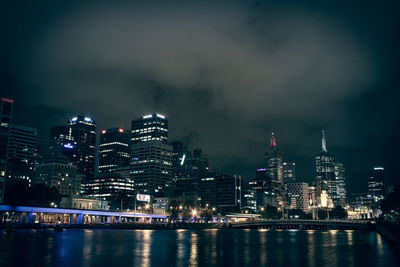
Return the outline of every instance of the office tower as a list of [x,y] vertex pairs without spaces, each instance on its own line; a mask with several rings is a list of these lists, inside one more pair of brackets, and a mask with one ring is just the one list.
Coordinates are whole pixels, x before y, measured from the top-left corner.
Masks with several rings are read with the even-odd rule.
[[35,167],[35,175],[34,184],[44,184],[50,188],[55,187],[61,195],[68,196],[76,196],[80,194],[81,188],[81,184],[83,175],[78,173],[77,166],[73,163],[66,157],[61,156],[57,156],[47,160],[45,160],[40,164]]
[[283,183],[295,182],[296,180],[296,175],[295,168],[296,166],[294,162],[284,162],[282,167]]
[[384,186],[384,168],[382,167],[375,167],[368,175],[368,192],[372,200],[372,204],[378,202],[383,199],[385,195]]
[[144,116],[132,121],[132,144],[131,155],[132,159],[131,163],[132,169],[132,177],[135,183],[135,188],[137,192],[150,194],[156,196],[162,196],[167,183],[169,183],[173,177],[172,172],[172,149],[171,145],[167,144],[168,138],[168,121],[165,116],[158,114],[152,114]]
[[85,179],[93,178],[94,174],[95,162],[96,129],[95,120],[88,116],[79,115],[70,118],[65,126],[59,126],[51,128],[50,145],[50,156],[58,156],[62,155],[67,156],[70,160],[76,164],[79,173],[85,175]]
[[12,121],[13,109],[13,100],[8,99],[2,97],[0,104],[0,203],[3,203],[4,199],[4,194],[6,178],[7,166],[8,157],[7,153],[8,149],[9,137],[10,125]]
[[244,189],[243,192],[243,203],[242,208],[245,209],[249,210],[253,212],[257,212],[257,194],[256,190],[248,189]]
[[335,191],[336,193],[335,187],[334,158],[328,153],[326,143],[325,131],[322,131],[322,148],[320,152],[316,157],[316,192],[317,198],[320,198],[323,189],[328,193],[331,198]]
[[228,211],[234,211],[240,209],[241,203],[241,187],[242,189],[241,181],[241,177],[237,175],[232,176],[224,174],[218,173],[209,173],[208,175],[200,179],[200,196],[203,206],[207,205],[212,206],[216,206],[219,210]]
[[256,170],[256,177],[252,179],[248,182],[248,187],[252,190],[256,191],[256,198],[257,206],[260,207],[265,206],[268,204],[270,204],[274,206],[277,206],[276,194],[274,188],[276,183],[273,183],[271,178],[267,176],[267,172],[266,168],[260,168]]
[[267,177],[269,177],[274,181],[278,183],[278,187],[279,185],[281,186],[283,181],[282,170],[282,156],[279,151],[274,133],[272,133],[271,136],[270,141],[270,145],[268,149],[265,154],[266,166],[266,173]]
[[82,185],[82,194],[89,197],[94,197],[103,200],[109,201],[111,210],[134,209],[134,182],[131,178],[121,177],[121,175],[111,172],[107,172],[103,173],[99,173],[95,178],[89,180],[85,180]]
[[8,151],[7,183],[23,183],[30,186],[33,178],[34,172],[34,168],[37,163],[38,159],[37,136],[37,129],[13,124],[10,124],[10,131]]
[[130,145],[131,133],[121,128],[110,128],[112,129],[102,130],[100,137],[99,152],[99,173],[109,172],[113,172],[117,170],[121,170],[123,168],[129,167],[131,159],[130,154]]
[[333,199],[334,204],[336,205],[345,206],[346,204],[346,188],[345,173],[345,169],[343,164],[341,163],[334,163],[335,182],[336,186],[336,194]]
[[309,191],[309,187],[307,183],[301,182],[294,182],[286,184],[286,192],[288,195],[289,200],[290,198],[290,208],[293,209],[299,209],[305,212],[309,212],[310,210]]

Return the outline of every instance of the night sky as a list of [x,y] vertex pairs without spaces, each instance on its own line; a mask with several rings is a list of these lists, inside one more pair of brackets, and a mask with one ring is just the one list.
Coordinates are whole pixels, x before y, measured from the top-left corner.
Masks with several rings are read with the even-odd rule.
[[118,127],[130,128],[131,120],[148,113],[164,113],[169,119],[170,141],[191,139],[190,148],[198,144],[209,159],[213,170],[241,174],[246,178],[253,177],[256,169],[264,166],[264,154],[270,133],[275,132],[284,160],[296,162],[298,179],[310,182],[314,179],[315,156],[321,149],[321,130],[326,129],[328,149],[338,161],[345,164],[349,193],[366,190],[367,172],[375,166],[385,166],[389,183],[399,184],[398,159],[400,128],[399,113],[400,1],[311,1],[294,1],[218,1],[149,1],[139,3],[111,1],[64,1],[7,1],[1,7],[0,80],[1,95],[15,100],[15,113],[14,122],[39,129],[39,142],[41,153],[47,154],[50,126],[64,124],[69,116],[82,113],[93,116],[99,129]]

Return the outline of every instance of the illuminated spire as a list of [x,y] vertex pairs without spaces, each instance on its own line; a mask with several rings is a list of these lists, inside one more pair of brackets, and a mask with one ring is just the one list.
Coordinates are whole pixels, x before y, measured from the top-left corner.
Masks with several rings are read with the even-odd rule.
[[323,129],[322,131],[322,150],[323,152],[327,152],[326,139],[325,135],[325,131]]
[[270,147],[274,147],[275,148],[277,146],[276,141],[274,134],[274,132],[272,132],[270,140]]

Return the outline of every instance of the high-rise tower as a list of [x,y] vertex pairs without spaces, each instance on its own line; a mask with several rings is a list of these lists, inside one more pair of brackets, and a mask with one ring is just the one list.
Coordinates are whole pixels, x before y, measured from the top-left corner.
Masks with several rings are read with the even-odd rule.
[[114,171],[120,168],[129,167],[131,159],[130,154],[130,149],[131,136],[130,132],[125,130],[121,128],[110,128],[112,129],[102,130],[100,137],[99,152],[99,172],[101,173]]
[[162,195],[166,185],[172,178],[172,146],[167,143],[168,139],[168,121],[165,116],[158,114],[149,114],[132,121],[132,144],[131,155],[132,159],[131,163],[132,169],[132,177],[134,181],[136,191],[142,193],[146,193],[158,196]]
[[334,158],[328,153],[325,134],[324,129],[322,132],[322,148],[320,152],[316,157],[316,194],[319,198],[323,190],[326,190],[331,198],[336,191],[335,182],[334,162]]
[[51,128],[50,145],[50,152],[51,156],[57,156],[62,155],[66,156],[77,165],[78,173],[85,175],[85,179],[89,179],[94,177],[95,159],[96,133],[96,125],[94,119],[88,116],[79,115],[70,118],[65,126],[59,126]]
[[272,132],[269,142],[269,147],[266,152],[265,154],[266,166],[266,173],[267,177],[271,178],[271,180],[279,184],[278,186],[282,186],[283,179],[282,170],[282,156],[279,151],[274,133]]
[[375,167],[368,175],[368,192],[372,199],[373,203],[377,202],[383,199],[385,194],[384,187],[384,168],[382,167]]
[[4,198],[5,182],[6,177],[8,156],[7,154],[9,141],[10,125],[12,120],[13,110],[13,100],[8,99],[4,98],[1,98],[0,105],[0,203],[3,203]]

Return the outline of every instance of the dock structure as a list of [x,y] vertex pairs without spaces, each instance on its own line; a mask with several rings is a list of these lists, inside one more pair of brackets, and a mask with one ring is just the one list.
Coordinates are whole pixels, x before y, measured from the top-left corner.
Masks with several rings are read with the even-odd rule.
[[36,223],[47,224],[53,224],[57,223],[68,224],[87,224],[110,223],[137,222],[150,223],[154,220],[159,221],[166,221],[168,217],[167,215],[150,214],[133,212],[115,212],[109,211],[87,210],[39,207],[19,206],[4,205],[0,205],[0,223],[10,222],[32,224]]

